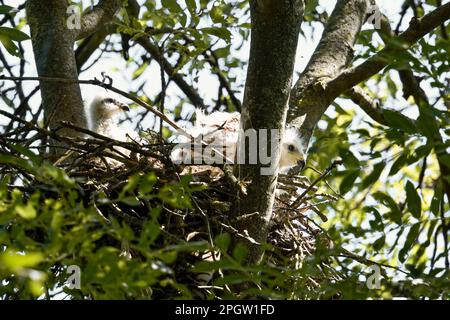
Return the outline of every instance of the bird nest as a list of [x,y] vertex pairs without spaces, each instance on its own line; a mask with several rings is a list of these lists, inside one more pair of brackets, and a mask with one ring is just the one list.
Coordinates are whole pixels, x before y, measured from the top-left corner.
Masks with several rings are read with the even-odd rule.
[[[213,246],[214,239],[219,235],[226,233],[237,239],[244,239],[254,241],[249,235],[235,228],[236,222],[228,215],[234,203],[239,200],[239,179],[232,175],[230,168],[201,165],[180,167],[173,164],[170,158],[171,145],[159,139],[157,134],[148,133],[154,138],[141,142],[120,142],[65,123],[60,126],[80,131],[84,136],[80,138],[70,138],[59,136],[57,131],[48,131],[31,123],[16,119],[19,123],[17,132],[23,132],[24,128],[35,132],[34,141],[39,139],[64,144],[67,151],[55,158],[50,158],[55,166],[64,169],[68,176],[76,180],[81,189],[80,194],[86,205],[94,207],[100,218],[109,223],[112,217],[132,228],[137,235],[141,232],[149,215],[149,210],[157,206],[162,208],[158,220],[161,230],[159,242],[163,246],[202,241]],[[317,198],[322,203],[337,200],[334,195],[318,193],[318,186],[324,182],[323,177],[333,168],[334,164],[312,182],[298,175],[280,175],[277,194],[267,240],[269,245],[264,258],[266,263],[276,266],[286,266],[286,257],[291,268],[301,268],[305,260],[314,254],[318,240],[327,242],[327,236],[314,220],[318,215],[323,221],[327,218],[316,208]],[[212,258],[203,252],[194,255],[192,252],[181,257],[177,269],[179,280],[198,290],[200,298],[218,286],[212,286],[214,277],[220,276],[220,272],[213,273],[207,279],[199,280],[197,275],[189,270],[199,261]],[[22,190],[41,189],[43,195],[54,196],[48,193],[46,186],[30,176],[14,163],[9,163],[0,170],[0,175],[15,173],[21,178]],[[122,196],[133,184],[133,179],[140,176],[150,176],[152,181],[145,198],[137,192],[130,192],[126,197]],[[11,146],[18,142],[11,138],[14,132],[0,138],[3,151],[23,159],[28,157]],[[330,280],[330,275],[321,275],[317,273],[307,284],[312,287],[319,286],[321,279]],[[124,248],[123,253],[132,259],[138,255],[128,248]],[[129,155],[124,155],[123,149],[129,150]],[[188,195],[184,190],[189,189]]]

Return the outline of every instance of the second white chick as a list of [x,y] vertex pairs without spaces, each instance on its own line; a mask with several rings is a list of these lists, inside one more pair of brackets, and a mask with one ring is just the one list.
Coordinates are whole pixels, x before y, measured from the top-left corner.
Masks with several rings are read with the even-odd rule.
[[[205,115],[203,111],[196,109],[196,119],[194,127],[185,131],[194,137],[202,137],[204,142],[211,144],[213,148],[223,153],[228,159],[235,160],[236,152],[238,142],[240,123],[240,113],[215,112],[209,115]],[[282,139],[281,152],[281,156],[279,165],[280,171],[285,172],[294,167],[298,168],[298,172],[305,166],[305,146],[297,131],[294,127],[287,126]],[[177,163],[186,163],[188,159],[193,159],[197,154],[191,152],[189,147],[176,150],[172,153],[172,160]],[[189,143],[189,139],[182,137],[182,142]]]

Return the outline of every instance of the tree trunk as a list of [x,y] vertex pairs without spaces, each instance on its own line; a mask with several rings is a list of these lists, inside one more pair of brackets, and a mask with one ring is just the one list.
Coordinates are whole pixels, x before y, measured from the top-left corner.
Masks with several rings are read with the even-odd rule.
[[[250,3],[252,26],[251,42],[249,63],[241,117],[241,130],[255,129],[257,133],[261,129],[268,129],[267,149],[274,147],[274,154],[270,155],[275,163],[279,163],[280,153],[280,137],[272,139],[270,132],[271,128],[283,131],[285,125],[288,102],[291,88],[296,51],[301,22],[303,15],[304,4],[302,0],[252,0]],[[259,162],[259,150],[257,164],[240,164],[236,173],[242,181],[249,182],[247,191],[235,205],[234,212],[237,217],[249,217],[241,219],[237,226],[240,231],[260,243],[266,240],[268,224],[271,218],[278,172],[274,171],[264,175],[261,170],[268,167]],[[248,241],[246,245],[249,250],[247,262],[251,263],[258,262],[262,256],[261,246]],[[246,162],[249,157],[249,144],[245,143]]]
[[[78,79],[75,56],[73,48],[76,34],[75,30],[70,30],[67,26],[68,12],[67,14],[68,2],[64,0],[27,0],[27,17],[30,27],[37,72],[40,77],[54,77],[70,79]],[[56,129],[60,121],[67,121],[77,126],[85,128],[87,124],[79,85],[59,82],[49,82],[41,81],[41,94],[44,111],[45,124],[52,130]],[[68,129],[60,129],[58,133],[69,136],[77,136],[77,133]],[[64,149],[58,150],[54,149],[54,153],[58,154],[63,153]]]

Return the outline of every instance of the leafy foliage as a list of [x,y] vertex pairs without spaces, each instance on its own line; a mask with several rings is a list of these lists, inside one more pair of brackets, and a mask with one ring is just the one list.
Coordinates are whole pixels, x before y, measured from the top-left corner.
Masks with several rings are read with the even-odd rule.
[[[278,250],[273,243],[263,244],[268,252],[260,265],[242,265],[246,254],[244,246],[233,246],[231,232],[218,228],[210,240],[193,233],[173,239],[167,232],[168,209],[175,213],[196,211],[195,195],[205,190],[193,186],[188,178],[177,181],[162,181],[155,172],[128,173],[120,190],[112,194],[88,190],[84,181],[38,155],[36,141],[45,144],[44,137],[31,135],[28,129],[1,119],[0,152],[0,298],[13,299],[62,298],[66,294],[71,298],[117,299],[178,298],[195,298],[200,295],[193,284],[196,276],[215,273],[210,286],[228,289],[202,292],[204,298],[349,299],[406,297],[413,298],[450,299],[450,245],[448,241],[450,227],[450,124],[449,101],[450,43],[448,39],[449,27],[447,23],[432,32],[406,52],[385,57],[390,61],[389,67],[359,86],[377,103],[384,123],[378,123],[344,97],[337,99],[323,117],[314,135],[304,175],[312,182],[335,159],[340,158],[344,164],[326,178],[328,185],[321,185],[316,193],[332,192],[338,201],[324,201],[314,205],[329,221],[323,222],[313,211],[304,213],[304,219],[321,226],[312,247],[302,256]],[[247,55],[242,54],[249,39],[248,1],[171,0],[139,1],[140,14],[129,6],[122,9],[114,22],[114,31],[94,47],[88,58],[83,58],[83,52],[92,45],[92,37],[77,43],[77,56],[81,75],[97,64],[109,65],[112,58],[124,60],[131,93],[156,106],[181,124],[191,121],[192,108],[201,104],[186,87],[194,88],[208,110],[239,111],[244,84],[242,73],[247,63]],[[29,38],[22,29],[25,24],[24,12],[2,4],[0,8],[0,54],[3,62],[0,69],[22,77],[32,58],[22,45]],[[42,125],[43,116],[38,103],[30,99],[37,91],[16,82],[11,87],[1,82],[0,88],[5,110]],[[360,33],[354,64],[373,55],[383,47],[385,34],[378,30],[366,29]],[[311,38],[327,19],[328,14],[317,1],[307,1],[305,16],[304,40]],[[132,117],[124,122],[130,126],[160,129],[157,119],[136,107]],[[425,1],[413,10],[405,0],[405,20],[414,10],[418,18],[436,8],[436,1]],[[68,266],[81,267],[81,289],[67,288]],[[133,216],[121,216],[121,208],[139,209],[143,203],[147,206],[139,228],[133,224]],[[200,81],[204,73],[208,74],[207,82],[214,81],[217,91],[206,98]],[[379,266],[381,283],[379,288],[369,289],[365,283],[374,273]],[[199,256],[206,252],[218,253],[218,259],[200,261]],[[405,73],[413,76],[420,88],[411,88]],[[153,51],[138,46],[143,39],[148,39]],[[205,227],[206,222],[201,218],[195,221],[198,228]],[[22,58],[19,63],[6,54],[5,49],[10,55]],[[165,75],[161,76],[158,69],[168,68]],[[164,138],[172,133],[164,128]]]

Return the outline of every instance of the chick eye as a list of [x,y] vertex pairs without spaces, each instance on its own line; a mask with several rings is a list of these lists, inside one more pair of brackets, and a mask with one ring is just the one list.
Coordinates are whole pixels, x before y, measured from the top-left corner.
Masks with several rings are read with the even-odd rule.
[[295,151],[295,149],[294,145],[288,145],[288,150],[291,152]]
[[107,98],[103,101],[106,103],[114,103],[114,99],[110,98]]

